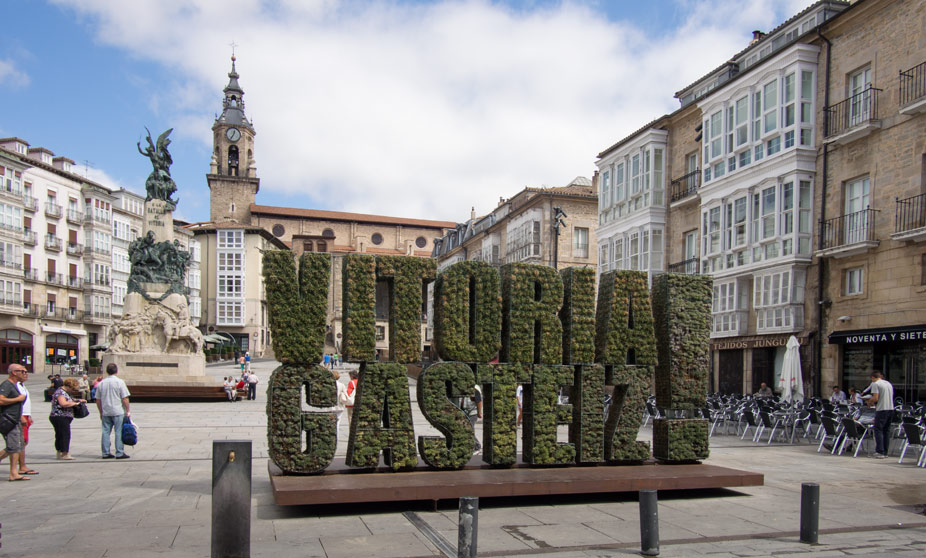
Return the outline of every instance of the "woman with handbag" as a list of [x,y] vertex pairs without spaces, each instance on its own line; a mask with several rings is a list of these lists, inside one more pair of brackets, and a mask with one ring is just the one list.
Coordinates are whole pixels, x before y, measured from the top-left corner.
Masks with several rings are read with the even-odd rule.
[[53,393],[51,412],[49,418],[55,433],[55,445],[58,460],[75,460],[69,455],[70,433],[70,425],[74,417],[75,408],[86,402],[82,399],[75,399],[79,393],[78,381],[74,378],[66,378],[62,386]]

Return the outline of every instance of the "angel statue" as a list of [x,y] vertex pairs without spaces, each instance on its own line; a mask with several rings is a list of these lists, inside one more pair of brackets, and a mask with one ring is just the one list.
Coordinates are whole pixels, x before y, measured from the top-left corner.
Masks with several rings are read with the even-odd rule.
[[150,132],[146,126],[148,147],[142,150],[139,141],[137,145],[139,153],[149,158],[154,168],[146,181],[147,201],[158,199],[166,201],[175,208],[178,202],[170,197],[177,191],[176,183],[171,179],[169,167],[172,163],[172,158],[167,148],[170,143],[168,137],[172,129],[167,130],[159,136],[155,144],[152,140]]

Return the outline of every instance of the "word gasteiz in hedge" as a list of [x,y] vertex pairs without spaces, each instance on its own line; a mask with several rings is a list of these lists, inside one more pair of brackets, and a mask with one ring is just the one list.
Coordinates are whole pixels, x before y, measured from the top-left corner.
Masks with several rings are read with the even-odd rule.
[[[584,464],[635,464],[650,458],[650,443],[636,440],[646,399],[655,380],[657,404],[675,416],[704,407],[707,387],[711,280],[703,276],[667,274],[656,276],[650,293],[645,272],[613,271],[602,274],[595,301],[595,271],[587,268],[569,268],[558,273],[550,267],[515,263],[497,269],[478,261],[459,262],[437,274],[434,260],[409,257],[349,255],[343,257],[343,349],[346,360],[361,363],[346,459],[347,466],[372,469],[382,460],[395,471],[414,469],[420,459],[435,469],[460,469],[471,460],[475,443],[474,429],[458,403],[480,384],[484,398],[483,461],[495,467],[517,464],[517,385],[523,388],[522,461],[532,466]],[[282,365],[273,372],[268,390],[268,437],[270,458],[286,473],[320,473],[329,466],[335,453],[337,413],[330,411],[303,411],[302,395],[309,407],[335,407],[337,390],[332,373],[319,366],[325,333],[331,260],[329,254],[303,253],[298,266],[289,250],[264,253],[263,269],[274,352]],[[686,462],[708,457],[707,420],[671,418],[655,420],[653,455],[665,462]],[[425,284],[434,281],[434,344],[442,361],[424,369],[417,381],[417,401],[423,415],[443,436],[414,436],[405,364],[420,361],[420,312]],[[389,361],[375,361],[375,297],[377,281],[385,282],[389,292]],[[568,425],[568,442],[557,441],[557,426]],[[569,405],[558,402],[562,387],[570,392]],[[613,397],[606,417],[605,402],[608,390]]]

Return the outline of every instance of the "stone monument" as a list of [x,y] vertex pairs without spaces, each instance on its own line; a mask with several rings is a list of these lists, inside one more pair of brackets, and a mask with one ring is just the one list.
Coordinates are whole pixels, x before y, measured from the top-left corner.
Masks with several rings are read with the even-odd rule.
[[149,130],[147,138],[148,146],[143,150],[138,143],[138,151],[150,159],[153,169],[146,181],[146,195],[143,235],[129,245],[131,268],[122,318],[110,329],[108,350],[103,355],[103,366],[113,362],[119,366],[120,375],[130,386],[216,386],[216,380],[206,376],[202,334],[191,322],[184,279],[191,255],[182,249],[174,238],[172,213],[178,202],[172,197],[177,188],[170,175],[171,156],[167,148],[172,129],[162,133],[154,143]]

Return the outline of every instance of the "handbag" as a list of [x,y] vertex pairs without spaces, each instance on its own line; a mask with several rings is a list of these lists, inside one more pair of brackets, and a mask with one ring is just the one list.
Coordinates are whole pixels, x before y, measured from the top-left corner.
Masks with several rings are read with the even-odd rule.
[[73,407],[73,416],[78,419],[87,417],[90,413],[90,410],[85,402],[80,402],[77,406]]
[[4,437],[8,434],[20,423],[20,419],[16,419],[9,415],[3,414],[0,417],[0,432]]
[[124,445],[133,446],[137,444],[137,429],[128,416],[125,416],[123,423],[121,437]]

